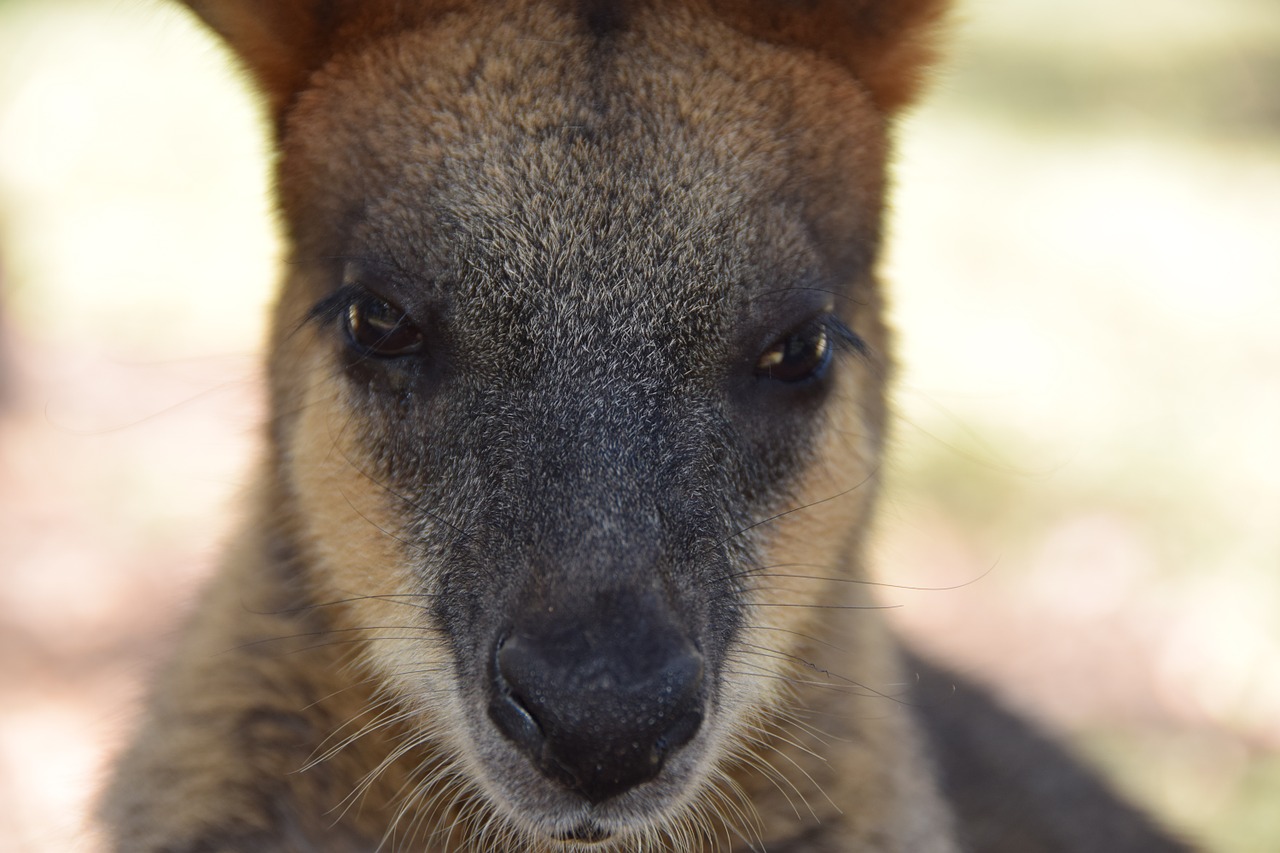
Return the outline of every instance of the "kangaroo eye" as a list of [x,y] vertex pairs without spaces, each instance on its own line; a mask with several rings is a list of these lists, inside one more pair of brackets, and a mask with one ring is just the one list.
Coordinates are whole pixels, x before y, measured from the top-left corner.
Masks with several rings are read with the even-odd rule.
[[756,375],[788,383],[797,383],[821,375],[830,363],[833,349],[828,325],[821,319],[816,319],[790,333],[773,344],[761,355],[756,365]]
[[367,356],[379,358],[393,358],[418,353],[424,347],[424,336],[402,311],[391,304],[375,297],[362,295],[350,303],[345,314],[345,325],[348,338],[355,348]]

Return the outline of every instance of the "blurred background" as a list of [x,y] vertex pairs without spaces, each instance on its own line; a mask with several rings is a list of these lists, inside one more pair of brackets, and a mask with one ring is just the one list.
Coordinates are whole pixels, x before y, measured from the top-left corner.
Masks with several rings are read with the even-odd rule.
[[[1274,0],[967,0],[930,100],[902,123],[890,253],[884,265],[902,338],[894,460],[872,560],[882,581],[936,591],[885,590],[897,619],[920,645],[968,671],[1075,741],[1121,787],[1213,852],[1264,853],[1280,849],[1280,5]],[[266,193],[268,160],[259,113],[222,51],[181,12],[157,1],[0,0],[0,851],[94,851],[83,817],[110,753],[130,724],[143,685],[227,535],[257,447],[262,411],[258,349],[279,255]]]

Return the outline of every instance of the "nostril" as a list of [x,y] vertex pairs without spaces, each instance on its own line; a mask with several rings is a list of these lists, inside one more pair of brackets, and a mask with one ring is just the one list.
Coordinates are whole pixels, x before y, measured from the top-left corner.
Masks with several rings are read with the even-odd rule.
[[542,774],[598,803],[655,778],[671,755],[695,737],[703,721],[703,656],[675,630],[638,632],[620,642],[616,636],[602,642],[579,643],[582,633],[543,630],[536,633],[516,631],[494,646],[489,714],[496,727],[527,756]]
[[536,760],[541,756],[545,743],[545,738],[537,719],[517,693],[517,689],[508,678],[508,670],[514,676],[517,671],[510,663],[510,656],[503,658],[507,640],[503,637],[495,647],[492,696],[488,709],[490,718],[503,734]]
[[498,690],[492,698],[488,709],[490,718],[504,735],[533,757],[537,758],[541,754],[545,741],[542,731],[535,718],[517,697],[509,692]]
[[659,756],[660,761],[667,753],[684,745],[694,737],[701,725],[703,717],[700,710],[693,710],[678,719],[657,741],[654,746],[655,754]]

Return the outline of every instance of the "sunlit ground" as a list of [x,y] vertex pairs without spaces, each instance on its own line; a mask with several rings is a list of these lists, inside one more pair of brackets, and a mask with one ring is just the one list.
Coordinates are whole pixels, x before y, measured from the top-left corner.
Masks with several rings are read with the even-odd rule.
[[[880,577],[893,584],[960,589],[885,592],[901,624],[924,646],[971,671],[1072,737],[1136,797],[1216,852],[1255,853],[1280,849],[1280,470],[1280,17],[1273,0],[984,0],[966,5],[949,65],[928,104],[903,125],[889,279],[902,338],[895,462],[873,558]],[[110,748],[128,727],[140,687],[199,581],[212,567],[256,446],[261,410],[256,352],[276,256],[264,193],[266,162],[254,111],[217,50],[181,15],[161,4],[0,0],[0,569],[0,850],[93,849],[79,828]]]

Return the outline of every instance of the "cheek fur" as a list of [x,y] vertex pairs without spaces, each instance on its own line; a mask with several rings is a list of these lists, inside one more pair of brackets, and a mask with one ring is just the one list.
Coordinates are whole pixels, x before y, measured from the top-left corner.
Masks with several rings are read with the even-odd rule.
[[[419,571],[425,551],[415,546],[402,512],[406,502],[383,484],[373,461],[367,458],[367,432],[371,427],[340,384],[312,381],[291,437],[289,457],[293,489],[306,526],[302,536],[316,567],[310,578],[320,605],[346,609],[343,623],[355,629],[343,641],[364,652],[365,661],[381,673],[386,683],[429,711],[444,690],[440,678],[447,671],[447,651],[437,628],[431,624],[429,574]],[[312,371],[328,374],[333,368],[318,363]]]
[[743,662],[745,691],[755,695],[747,703],[769,708],[782,701],[789,681],[812,679],[816,654],[807,638],[830,631],[824,625],[846,609],[877,607],[858,561],[861,533],[866,526],[877,487],[880,427],[866,411],[864,381],[854,370],[845,370],[840,377],[814,437],[814,452],[808,455],[802,471],[795,472],[783,503],[772,511],[778,515],[759,528],[759,564],[751,568],[746,585],[747,615],[743,636],[735,654]]

